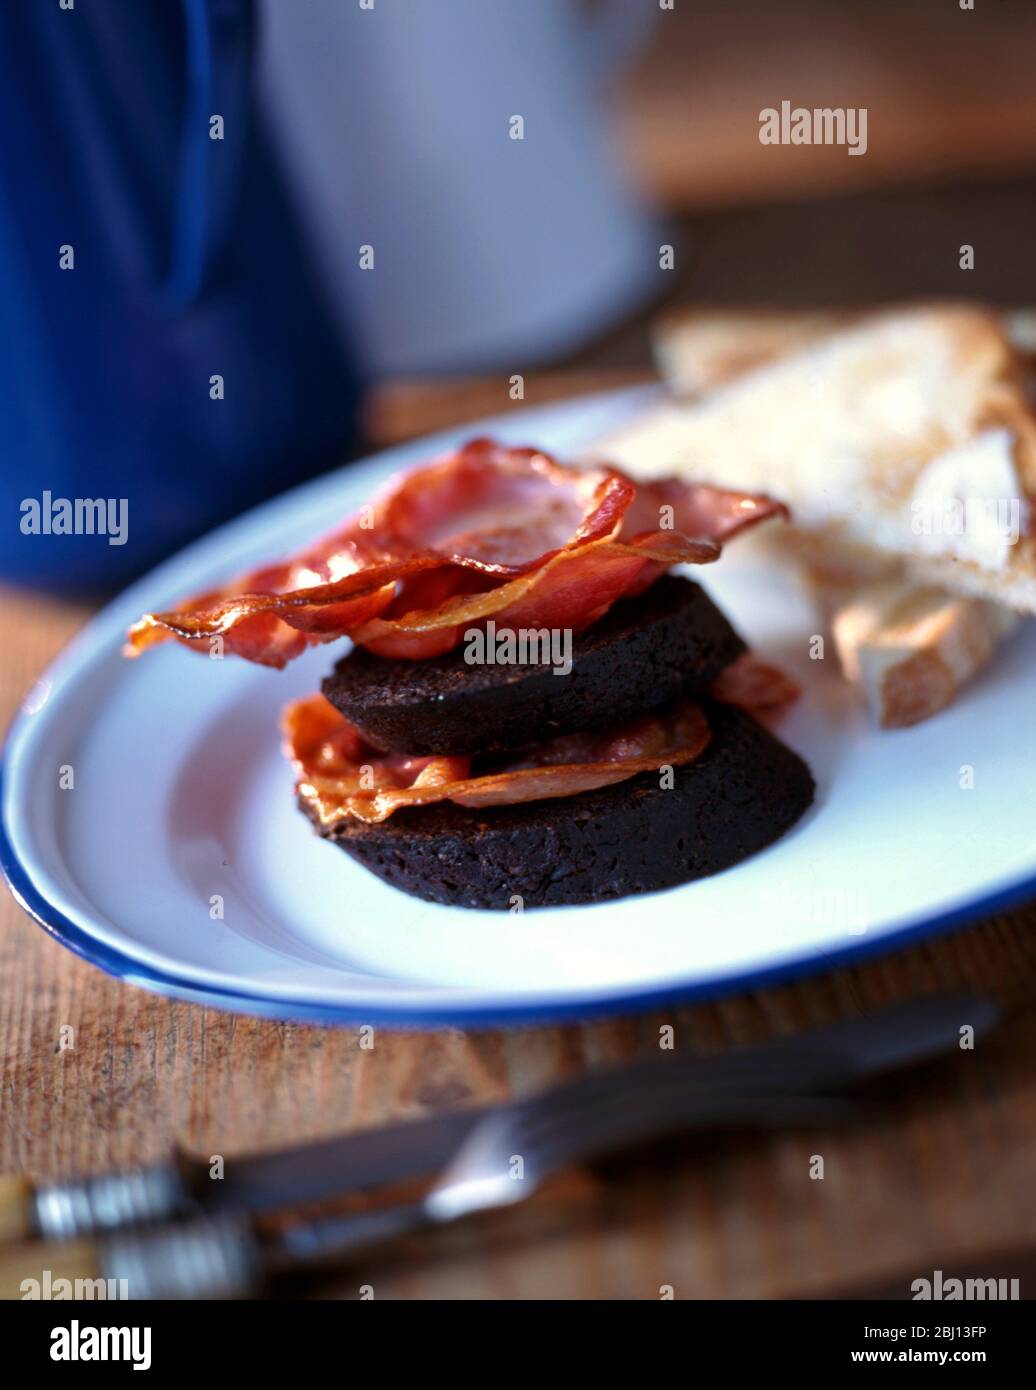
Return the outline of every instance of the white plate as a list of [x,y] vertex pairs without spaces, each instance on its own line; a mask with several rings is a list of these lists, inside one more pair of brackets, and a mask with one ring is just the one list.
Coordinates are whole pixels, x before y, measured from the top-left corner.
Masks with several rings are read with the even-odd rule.
[[[214,662],[169,645],[131,664],[119,656],[124,629],[136,616],[290,549],[356,509],[386,475],[476,432],[566,453],[618,423],[645,399],[639,391],[520,412],[379,456],[297,489],[190,547],[125,593],[94,620],[33,691],[6,744],[2,807],[3,861],[12,887],[28,910],[63,943],[126,980],[169,994],[273,1016],[418,1025],[524,1022],[621,1011],[747,987],[800,974],[947,928],[1036,892],[1036,835],[1034,828],[1036,626],[1030,623],[955,707],[911,731],[878,733],[856,707],[829,660],[809,659],[816,618],[792,583],[766,567],[749,540],[731,545],[719,564],[697,575],[753,646],[798,677],[806,692],[779,732],[809,762],[818,783],[817,804],[787,836],[758,856],[711,879],[652,895],[589,907],[497,914],[430,906],[390,888],[315,836],[294,805],[291,775],[278,750],[277,715],[282,704],[316,688],[334,653],[316,648],[281,674],[233,660]],[[74,770],[74,789],[59,789],[59,768]],[[214,896],[224,899],[223,921],[209,916]]]

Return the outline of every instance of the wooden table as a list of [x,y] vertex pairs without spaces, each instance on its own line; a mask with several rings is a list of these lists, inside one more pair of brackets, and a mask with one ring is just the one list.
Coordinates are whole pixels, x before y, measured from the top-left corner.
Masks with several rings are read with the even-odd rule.
[[[379,1298],[656,1298],[666,1284],[681,1298],[813,1296],[887,1288],[904,1297],[912,1279],[938,1269],[1009,1275],[1036,1240],[1036,1024],[1030,1005],[1036,985],[1036,907],[853,968],[831,971],[800,983],[687,1009],[579,1026],[508,1031],[411,1033],[377,1029],[373,1050],[360,1049],[356,1032],[261,1021],[165,1000],[110,979],[52,942],[5,894],[0,904],[0,1167],[41,1179],[162,1159],[174,1143],[206,1156],[273,1147],[449,1107],[506,1098],[601,1064],[654,1052],[662,1024],[673,1024],[677,1048],[704,1053],[852,1015],[925,992],[964,986],[989,991],[1009,1005],[1012,1016],[996,1037],[941,1067],[883,1086],[866,1123],[852,1130],[787,1133],[674,1145],[658,1160],[564,1180],[539,1200],[470,1230],[445,1233],[398,1258],[343,1275],[320,1290],[348,1297],[370,1282]],[[84,607],[7,591],[0,596],[0,717],[5,727],[35,677],[90,615]],[[808,1176],[814,1154],[826,1160],[822,1182]],[[74,1028],[74,1047],[63,1051],[58,1042],[65,1027]]]
[[[818,0],[699,1],[658,13],[650,44],[627,75],[618,96],[619,132],[633,178],[670,208],[697,210],[959,180],[1000,178],[1032,171],[1036,164],[1036,96],[1031,79],[1031,56],[1036,45],[1036,9],[1024,0],[1002,0],[963,11],[956,0],[871,0],[865,5]],[[869,111],[866,157],[849,157],[844,146],[772,146],[759,143],[759,112],[784,100],[807,109],[849,106]]]

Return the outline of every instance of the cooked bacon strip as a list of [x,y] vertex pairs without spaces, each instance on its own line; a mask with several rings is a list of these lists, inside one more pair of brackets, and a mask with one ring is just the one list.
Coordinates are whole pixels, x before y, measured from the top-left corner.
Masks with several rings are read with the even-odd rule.
[[535,624],[580,629],[597,620],[619,598],[639,593],[673,563],[708,563],[720,555],[720,542],[749,526],[785,510],[772,500],[667,479],[638,485],[611,468],[569,469],[533,449],[509,449],[487,440],[474,440],[452,455],[397,479],[359,516],[294,559],[245,575],[218,591],[192,599],[177,611],[146,615],[129,631],[128,656],[173,636],[190,645],[220,636],[225,652],[280,668],[310,645],[347,636],[381,655],[414,658],[436,655],[458,643],[466,626],[494,616],[499,626]]
[[352,631],[353,641],[384,657],[419,658],[438,654],[460,643],[464,630],[493,616],[498,627],[565,627],[576,633],[599,619],[617,599],[639,593],[674,563],[706,563],[719,557],[720,548],[710,541],[692,540],[672,532],[656,532],[639,537],[635,542],[606,541],[574,550],[558,552],[542,567],[491,590],[452,596],[433,609],[414,608],[406,587],[387,614],[375,617]]
[[320,694],[289,705],[282,720],[286,753],[297,771],[297,791],[325,827],[351,817],[369,823],[379,823],[403,807],[416,807],[447,800],[473,809],[562,797],[623,781],[639,773],[687,763],[699,757],[709,742],[710,730],[700,707],[686,700],[605,734],[584,733],[556,738],[481,775],[472,775],[470,757],[412,757],[378,752],[366,744],[361,734]]
[[738,706],[750,712],[775,712],[796,701],[801,692],[797,683],[778,668],[761,660],[749,650],[723,670],[711,687],[710,695],[717,700]]

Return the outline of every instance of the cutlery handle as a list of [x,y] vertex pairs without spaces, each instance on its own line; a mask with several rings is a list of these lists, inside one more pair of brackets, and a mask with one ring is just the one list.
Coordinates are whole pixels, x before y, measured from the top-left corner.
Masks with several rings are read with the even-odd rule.
[[184,1214],[192,1205],[181,1167],[170,1164],[118,1174],[105,1174],[38,1187],[19,1177],[0,1177],[0,1242],[40,1238],[45,1241],[66,1241],[159,1222]]
[[33,1187],[26,1179],[13,1175],[0,1175],[0,1243],[13,1242],[29,1239],[34,1233],[33,1198]]
[[262,1252],[248,1222],[230,1218],[215,1218],[114,1235],[100,1241],[94,1239],[29,1243],[0,1255],[0,1299],[96,1297],[96,1293],[83,1291],[84,1281],[105,1280],[116,1287],[107,1296],[138,1300],[245,1298],[256,1291],[263,1273]]
[[102,1244],[101,1263],[105,1277],[125,1282],[125,1296],[132,1300],[225,1299],[248,1297],[256,1292],[264,1272],[262,1252],[248,1219],[220,1217],[161,1227],[146,1231],[113,1235]]

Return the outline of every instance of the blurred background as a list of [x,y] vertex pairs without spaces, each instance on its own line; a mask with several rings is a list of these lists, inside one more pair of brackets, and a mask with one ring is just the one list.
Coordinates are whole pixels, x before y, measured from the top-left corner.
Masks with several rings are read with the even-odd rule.
[[[60,0],[7,7],[0,19],[0,114],[16,137],[0,151],[0,304],[5,328],[0,375],[0,451],[3,467],[0,579],[76,597],[110,590],[225,517],[361,452],[511,407],[510,377],[523,375],[525,405],[650,378],[652,317],[679,304],[836,304],[946,294],[1017,304],[1036,301],[1031,234],[1036,218],[1036,7],[1028,0],[872,0],[672,0],[438,0],[434,3],[248,0]],[[761,145],[758,113],[781,104],[869,109],[867,154],[851,158],[844,147]],[[22,501],[51,496],[128,498],[129,540],[23,534]],[[959,247],[975,246],[975,269],[959,269]],[[658,265],[663,244],[673,246],[673,268]]]

